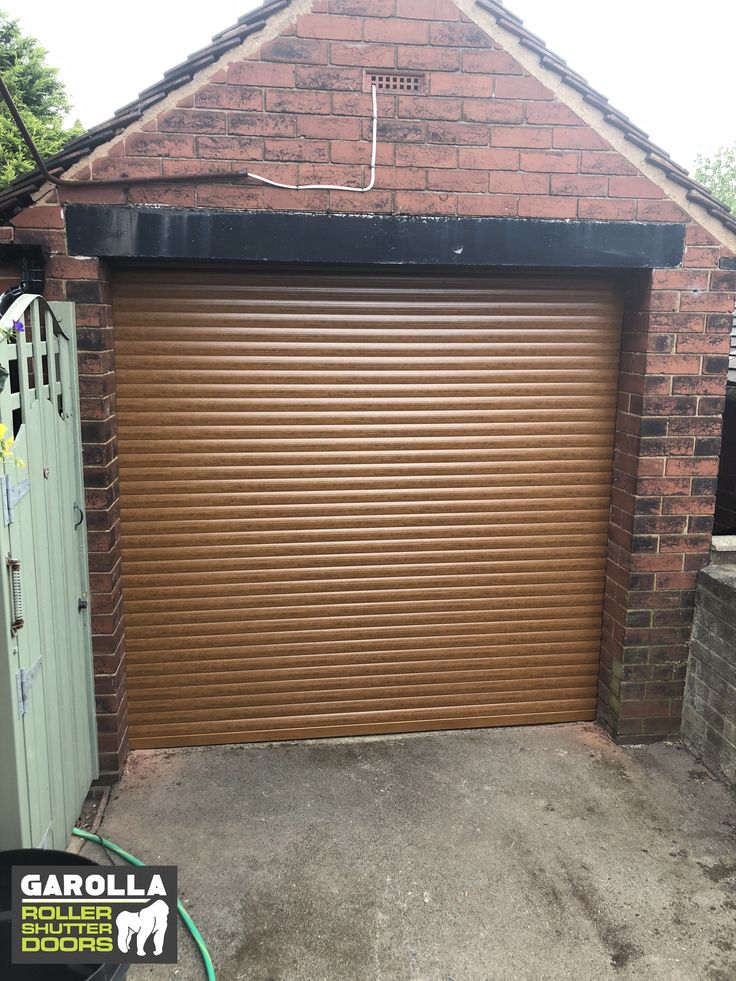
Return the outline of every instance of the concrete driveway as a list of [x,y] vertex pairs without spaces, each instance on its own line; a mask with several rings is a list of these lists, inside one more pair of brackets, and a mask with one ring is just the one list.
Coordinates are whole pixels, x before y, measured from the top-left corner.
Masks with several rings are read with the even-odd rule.
[[[219,981],[518,981],[632,979],[651,981],[736,980],[736,809],[733,796],[682,749],[670,744],[624,749],[613,746],[593,725],[571,725],[134,753],[124,780],[114,789],[100,831],[147,862],[179,865],[180,890],[213,955]],[[132,968],[130,981],[195,981],[205,976],[182,930],[179,965]],[[96,845],[83,852],[98,857]]]

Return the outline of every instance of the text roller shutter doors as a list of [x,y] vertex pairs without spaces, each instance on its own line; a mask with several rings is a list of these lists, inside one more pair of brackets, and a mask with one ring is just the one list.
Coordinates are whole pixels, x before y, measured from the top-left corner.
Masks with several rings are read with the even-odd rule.
[[114,286],[120,453],[124,598],[126,610],[131,741],[141,747],[593,719],[595,712],[619,350],[621,306],[614,286],[589,278],[413,278],[384,274],[260,274],[211,270],[121,271]]

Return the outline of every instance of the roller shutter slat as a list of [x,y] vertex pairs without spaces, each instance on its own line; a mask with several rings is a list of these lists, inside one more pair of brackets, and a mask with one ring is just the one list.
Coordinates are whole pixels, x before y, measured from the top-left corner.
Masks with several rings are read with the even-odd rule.
[[119,424],[123,569],[132,746],[149,747],[593,719],[595,708],[616,397],[621,307],[616,287],[599,279],[547,277],[410,277],[394,274],[269,274],[209,269],[119,271],[113,288]]

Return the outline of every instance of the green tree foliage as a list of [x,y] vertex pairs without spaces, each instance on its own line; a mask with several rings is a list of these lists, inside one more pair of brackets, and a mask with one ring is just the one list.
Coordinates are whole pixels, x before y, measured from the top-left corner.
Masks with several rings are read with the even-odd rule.
[[717,198],[736,213],[736,145],[731,147],[722,147],[711,157],[698,156],[696,162],[695,177]]
[[[69,105],[64,86],[58,76],[58,70],[46,64],[46,51],[34,38],[24,36],[17,21],[0,10],[0,71],[42,156],[47,157],[57,152],[73,138],[84,131],[79,120],[71,127],[66,127],[63,120]],[[20,175],[36,167],[4,103],[0,99],[0,189]]]

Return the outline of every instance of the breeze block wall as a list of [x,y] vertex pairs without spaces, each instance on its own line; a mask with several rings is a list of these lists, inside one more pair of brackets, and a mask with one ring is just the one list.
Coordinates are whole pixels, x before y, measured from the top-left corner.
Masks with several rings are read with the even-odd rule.
[[736,785],[736,566],[729,564],[710,564],[699,575],[683,716],[683,739],[696,755],[717,775]]
[[[121,598],[113,331],[107,273],[100,261],[67,256],[64,205],[69,202],[216,209],[463,216],[686,223],[687,246],[681,267],[629,278],[624,330],[600,686],[600,720],[617,739],[641,741],[678,731],[697,571],[706,563],[713,518],[730,327],[736,289],[736,274],[720,269],[720,260],[732,254],[613,145],[468,16],[469,0],[328,0],[299,0],[274,37],[268,30],[199,72],[192,82],[148,107],[140,120],[96,150],[67,176],[101,182],[99,186],[49,189],[12,221],[16,243],[39,243],[49,255],[49,297],[77,302],[80,350],[99,717],[105,775],[115,778],[126,752],[124,622]],[[280,182],[365,185],[369,178],[371,123],[370,73],[418,75],[419,92],[380,93],[376,185],[372,192],[269,189],[237,174],[248,169]],[[144,179],[205,171],[233,173],[232,179],[146,184]],[[129,177],[135,183],[110,187],[103,180]]]

